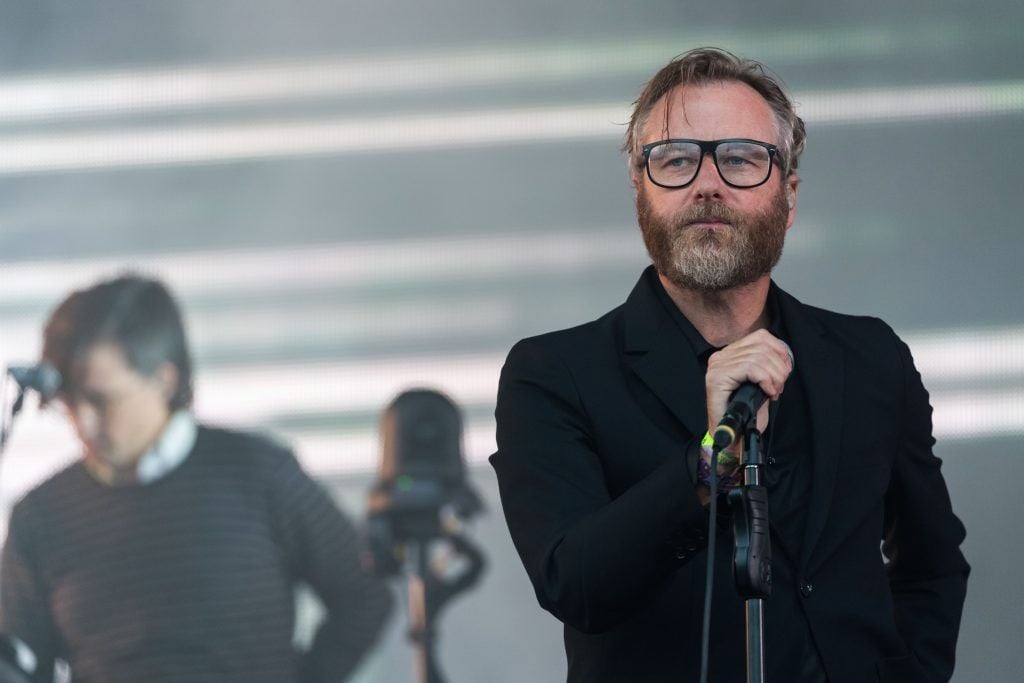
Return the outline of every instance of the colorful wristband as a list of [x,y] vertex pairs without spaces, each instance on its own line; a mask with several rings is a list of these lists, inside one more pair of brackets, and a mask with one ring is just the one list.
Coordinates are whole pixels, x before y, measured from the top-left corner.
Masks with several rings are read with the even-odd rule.
[[[730,467],[739,465],[739,456],[724,450],[719,452],[717,461],[719,465]],[[710,454],[714,444],[714,440],[710,432],[706,432],[701,442],[701,446]]]
[[[728,468],[733,468],[734,471],[718,474],[717,481],[717,488],[719,492],[726,492],[742,484],[742,473],[738,467],[740,463],[739,457],[734,454],[724,451],[719,453],[717,461],[719,465]],[[698,481],[710,487],[710,465],[714,442],[710,433],[706,433],[701,442],[701,448],[706,457],[702,457],[698,460],[697,475]]]
[[[718,492],[726,492],[742,484],[742,477],[741,470],[736,470],[727,474],[719,474],[717,477],[717,488]],[[701,458],[698,462],[698,471],[697,473],[698,481],[706,486],[710,487],[710,467],[708,461]]]

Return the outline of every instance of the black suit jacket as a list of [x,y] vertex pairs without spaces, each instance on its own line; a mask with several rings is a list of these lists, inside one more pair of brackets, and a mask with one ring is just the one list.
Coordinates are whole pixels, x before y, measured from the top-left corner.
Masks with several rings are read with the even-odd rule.
[[[686,457],[706,431],[703,370],[645,275],[624,304],[590,324],[521,341],[511,350],[501,376],[496,414],[498,451],[492,456],[508,526],[541,605],[564,623],[569,681],[697,681],[708,515],[697,500]],[[804,663],[773,658],[788,638],[812,638],[831,683],[946,681],[952,674],[956,639],[969,568],[959,549],[965,530],[952,511],[939,460],[932,454],[931,407],[906,345],[879,319],[842,315],[806,306],[778,289],[779,308],[798,363],[811,418],[805,433],[812,440],[811,489],[800,557],[789,557],[773,542],[773,595],[766,601],[768,676],[773,683],[798,682]],[[745,681],[744,611],[730,574],[731,529],[719,536],[712,625],[711,681]],[[878,550],[884,538],[886,558]]]

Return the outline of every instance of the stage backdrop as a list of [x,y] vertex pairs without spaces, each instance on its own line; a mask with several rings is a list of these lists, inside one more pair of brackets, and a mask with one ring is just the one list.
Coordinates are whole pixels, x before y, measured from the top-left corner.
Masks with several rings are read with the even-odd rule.
[[[1024,9],[1017,3],[926,2],[834,4],[724,0],[684,9],[678,1],[622,2],[465,0],[356,2],[261,0],[135,2],[128,0],[34,1],[0,8],[0,364],[36,360],[41,323],[65,292],[126,269],[162,276],[186,306],[198,367],[196,412],[205,420],[271,432],[293,443],[307,466],[333,488],[350,512],[361,516],[377,455],[377,419],[384,403],[408,386],[445,390],[464,410],[466,455],[490,512],[473,530],[491,559],[481,588],[457,602],[442,621],[442,663],[453,681],[557,681],[565,677],[559,625],[537,606],[507,535],[486,457],[494,447],[493,403],[503,355],[522,336],[582,323],[621,303],[645,263],[620,144],[631,103],[647,77],[676,53],[711,44],[767,62],[791,89],[809,129],[798,215],[777,273],[777,282],[810,304],[886,318],[908,342],[931,391],[937,437],[955,506],[968,527],[966,554],[974,567],[959,651],[958,682],[1016,680],[1024,666],[1020,536],[1010,521],[1020,517],[1019,481],[1024,480],[1024,310],[1020,211],[1024,110]],[[27,406],[0,469],[0,502],[5,513],[23,491],[75,458],[74,442],[59,415]],[[363,668],[361,681],[411,681],[411,652],[402,639],[407,617],[400,613],[382,650]]]

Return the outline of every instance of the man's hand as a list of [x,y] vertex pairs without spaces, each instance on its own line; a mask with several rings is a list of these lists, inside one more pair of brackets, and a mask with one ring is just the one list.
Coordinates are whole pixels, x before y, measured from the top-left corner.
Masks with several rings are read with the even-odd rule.
[[[709,432],[713,433],[724,415],[730,397],[733,391],[746,381],[756,382],[771,400],[777,400],[781,394],[785,383],[793,368],[788,346],[765,330],[758,330],[725,347],[709,357],[707,374],[705,379]],[[705,449],[700,456],[702,463],[698,468],[698,478],[700,482],[696,487],[698,499],[702,505],[707,506],[711,496],[706,474],[711,464],[709,451]],[[735,485],[734,479],[740,477],[738,463],[723,463],[720,457],[716,470],[720,479],[719,490]],[[763,432],[768,425],[768,401],[758,410],[757,423],[758,429]],[[741,440],[728,451],[737,456],[741,456],[743,444]]]
[[[707,374],[705,379],[709,432],[713,432],[724,415],[730,395],[744,382],[750,381],[758,384],[771,401],[777,400],[782,393],[785,382],[793,368],[789,349],[785,343],[762,329],[754,332],[725,347],[709,357]],[[759,431],[764,431],[768,422],[768,402],[758,412],[757,423]]]

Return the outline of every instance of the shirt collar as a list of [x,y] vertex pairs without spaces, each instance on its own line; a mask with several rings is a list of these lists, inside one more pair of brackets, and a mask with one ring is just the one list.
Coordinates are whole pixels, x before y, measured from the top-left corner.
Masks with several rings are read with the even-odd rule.
[[121,486],[135,484],[147,484],[157,481],[181,465],[191,452],[196,440],[198,428],[193,416],[187,410],[179,410],[174,413],[158,439],[149,450],[142,455],[133,471],[125,472],[116,469],[94,458],[86,458],[84,462],[89,473],[100,483],[110,486]]
[[[678,308],[662,284],[655,268],[649,268],[646,273],[648,280],[671,318],[686,338],[696,357],[706,364],[709,356],[720,349],[711,345],[699,332]],[[768,330],[775,336],[786,341],[786,336],[779,311],[777,288],[773,285],[769,290],[766,303],[768,315]]]

